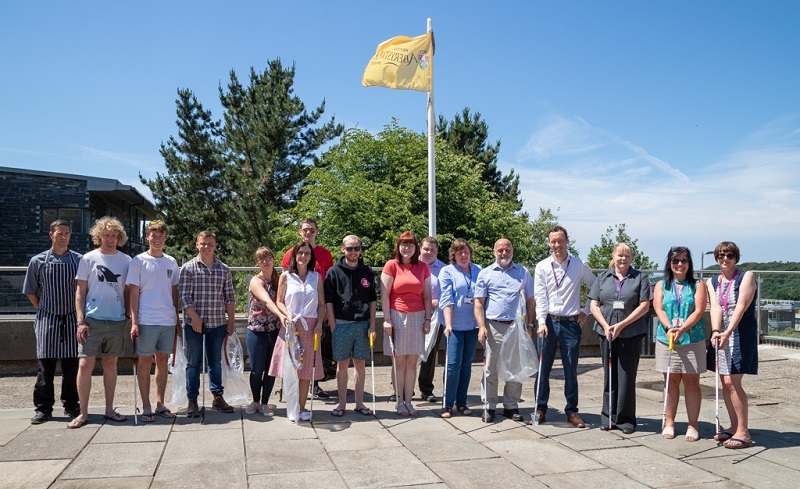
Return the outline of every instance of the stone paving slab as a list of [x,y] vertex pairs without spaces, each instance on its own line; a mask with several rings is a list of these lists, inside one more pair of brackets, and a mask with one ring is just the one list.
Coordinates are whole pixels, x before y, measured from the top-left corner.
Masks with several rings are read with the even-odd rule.
[[340,474],[350,488],[373,488],[407,486],[438,483],[442,481],[428,467],[421,462],[407,449],[401,447],[397,448],[378,448],[370,450],[333,452],[329,454]]
[[23,432],[31,426],[29,419],[25,418],[26,419],[0,419],[0,448],[6,445],[18,435]]
[[352,421],[347,420],[334,423],[314,423],[315,431],[323,445],[328,452],[355,450],[366,450],[375,448],[398,447],[403,446],[383,425],[374,418],[367,418],[359,415],[360,419]]
[[689,461],[692,465],[730,480],[755,488],[783,488],[792,489],[797,488],[800,477],[800,471],[782,466],[742,452],[754,450],[754,447],[728,456]]
[[465,461],[437,462],[428,465],[448,487],[463,489],[484,489],[488,487],[511,488],[544,488],[548,487],[537,481],[518,467],[504,459],[500,458],[480,463]]
[[565,472],[593,470],[604,468],[601,464],[552,440],[525,439],[521,440],[499,441],[485,443],[486,447],[532,476]]
[[[347,486],[337,471],[318,471],[318,472],[262,474],[258,475],[253,475],[249,477],[249,489],[258,489],[290,488],[306,489],[319,489],[321,485],[326,489],[347,489]],[[324,480],[324,484],[320,483]]]
[[127,477],[125,478],[109,478],[87,479],[58,480],[49,487],[49,489],[105,489],[112,487],[115,489],[148,489],[151,485],[153,477]]
[[174,420],[170,419],[158,418],[155,422],[145,424],[140,421],[139,425],[133,425],[133,420],[129,419],[127,423],[119,424],[105,423],[98,431],[96,435],[92,440],[92,444],[115,443],[156,442],[163,442],[167,440],[171,432]]
[[147,442],[143,443],[130,443],[100,444],[90,443],[64,472],[58,479],[89,479],[106,477],[110,475],[117,478],[144,476],[153,476],[164,449],[164,442]]
[[244,446],[241,429],[217,429],[210,432],[196,431],[173,432],[166,445],[161,462],[150,487],[168,489],[206,487],[245,487],[247,483]]
[[597,461],[603,465],[641,483],[651,487],[669,487],[679,485],[686,485],[717,481],[723,479],[707,471],[698,469],[686,463],[678,461],[649,448],[642,446],[590,451],[584,452],[585,455]]
[[31,427],[18,435],[12,440],[0,449],[0,461],[47,460],[51,460],[77,457],[81,451],[98,429],[100,425],[87,425],[80,429],[74,430],[62,429],[58,430],[48,429],[35,429],[45,425]]
[[596,450],[626,447],[637,446],[636,442],[622,436],[620,431],[616,430],[605,432],[598,429],[588,429],[565,431],[561,430],[557,431],[546,425],[541,425],[533,430],[573,450],[581,452],[589,450]]
[[333,466],[321,443],[318,439],[301,439],[299,440],[278,440],[267,443],[263,441],[246,443],[247,461],[247,475],[253,475],[271,473],[275,474],[284,473],[307,472],[315,472],[333,470]]
[[270,417],[252,418],[248,416],[242,420],[242,425],[244,432],[244,437],[246,442],[270,441],[302,439],[313,439],[318,437],[309,423],[301,423],[297,424],[284,417],[280,417],[276,416]]
[[611,469],[605,468],[598,470],[570,472],[547,474],[536,477],[535,480],[549,487],[555,487],[563,489],[584,489],[596,487],[612,487],[615,489],[643,489],[649,487],[625,476]]
[[[424,463],[445,461],[466,460],[477,460],[498,457],[496,454],[471,438],[464,436],[450,424],[444,423],[439,419],[430,418],[436,425],[430,426],[423,431],[415,431],[405,430],[398,426],[391,430],[397,439]],[[419,423],[415,423],[416,426],[426,426],[428,419],[421,419]]]
[[208,401],[204,422],[201,425],[201,418],[189,418],[184,414],[180,414],[176,417],[172,431],[196,431],[200,430],[205,431],[218,429],[222,430],[237,429],[241,427],[242,417],[242,409],[237,409],[232,413],[223,413],[219,411],[210,409],[210,401]]
[[70,459],[61,459],[57,460],[15,461],[0,462],[0,487],[20,489],[29,489],[47,488],[58,476],[71,461]]

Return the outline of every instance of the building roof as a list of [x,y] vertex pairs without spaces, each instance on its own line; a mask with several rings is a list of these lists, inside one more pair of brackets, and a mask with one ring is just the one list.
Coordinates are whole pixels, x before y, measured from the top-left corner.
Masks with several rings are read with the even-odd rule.
[[136,187],[123,184],[115,179],[81,175],[16,168],[0,166],[0,172],[14,173],[39,176],[52,177],[64,179],[85,181],[87,190],[105,197],[109,197],[113,196],[123,200],[133,207],[137,207],[148,216],[155,216],[157,213],[153,203],[143,196]]

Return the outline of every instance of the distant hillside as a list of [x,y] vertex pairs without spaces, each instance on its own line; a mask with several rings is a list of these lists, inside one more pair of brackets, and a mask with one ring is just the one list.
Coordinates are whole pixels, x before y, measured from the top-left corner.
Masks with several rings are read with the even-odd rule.
[[[761,295],[762,299],[774,299],[800,301],[800,275],[763,275],[763,279]],[[765,263],[753,262],[739,264],[739,268],[743,270],[759,270],[800,271],[800,262],[767,262]],[[710,270],[720,268],[716,265],[707,268]]]

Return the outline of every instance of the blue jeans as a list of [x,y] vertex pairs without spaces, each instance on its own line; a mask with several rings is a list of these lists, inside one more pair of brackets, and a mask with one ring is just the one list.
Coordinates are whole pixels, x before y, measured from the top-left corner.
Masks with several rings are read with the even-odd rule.
[[275,377],[267,374],[270,361],[271,361],[279,331],[266,332],[256,332],[251,330],[247,330],[246,339],[248,353],[250,364],[250,371],[249,382],[254,402],[258,402],[264,404],[268,403],[270,394],[274,385]]
[[447,341],[447,382],[445,398],[445,407],[450,408],[454,406],[467,406],[467,395],[471,374],[471,366],[478,339],[478,329],[467,331],[459,331],[453,330],[451,335]]
[[555,359],[556,347],[560,345],[562,365],[564,372],[566,405],[564,409],[565,414],[569,415],[578,412],[578,387],[577,370],[581,337],[581,327],[577,321],[553,321],[548,314],[546,321],[548,336],[542,340],[543,346],[541,372],[541,384],[538,388],[537,409],[546,414],[550,392],[550,374]]
[[[194,332],[191,325],[184,324],[184,332],[187,348],[187,360],[186,379],[187,397],[189,401],[197,401],[199,392],[200,376],[203,359],[203,334]],[[223,394],[222,374],[221,363],[222,355],[221,350],[224,339],[227,334],[227,329],[224,325],[218,327],[204,328],[206,349],[206,363],[209,374],[209,387],[212,394]]]

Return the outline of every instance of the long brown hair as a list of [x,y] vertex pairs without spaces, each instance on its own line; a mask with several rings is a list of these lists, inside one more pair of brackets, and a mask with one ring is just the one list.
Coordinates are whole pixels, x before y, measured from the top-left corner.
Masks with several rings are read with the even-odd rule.
[[417,264],[419,259],[420,249],[418,241],[414,234],[410,231],[404,231],[399,237],[396,243],[392,257],[394,259],[398,261],[398,263],[402,263],[402,258],[399,252],[399,248],[401,243],[413,243],[415,247],[414,253],[410,261],[411,264]]

